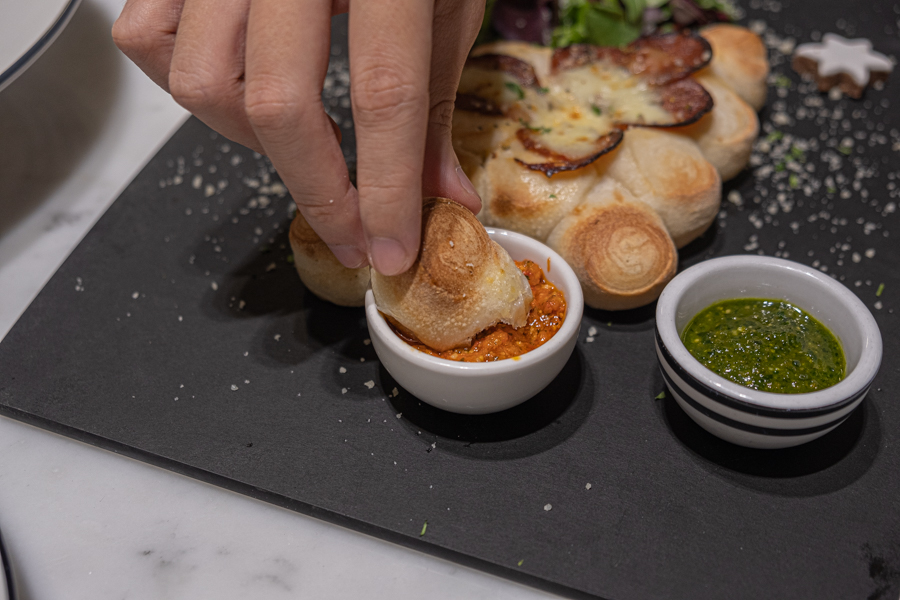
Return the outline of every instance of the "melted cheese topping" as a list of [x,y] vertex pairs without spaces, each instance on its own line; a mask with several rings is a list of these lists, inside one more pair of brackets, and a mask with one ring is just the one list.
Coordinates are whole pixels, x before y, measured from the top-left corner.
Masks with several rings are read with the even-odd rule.
[[641,78],[632,74],[625,68],[601,62],[597,62],[580,67],[563,71],[554,75],[550,84],[552,94],[558,96],[566,96],[585,102],[599,110],[614,122],[632,124],[670,124],[674,122],[673,116],[667,111],[663,109],[659,93]]
[[531,92],[526,95],[526,99],[517,106],[522,109],[521,124],[530,130],[534,139],[547,149],[571,158],[584,157],[595,153],[598,139],[615,128],[613,121],[601,111],[573,97]]
[[527,88],[523,87],[515,78],[508,74],[498,70],[489,70],[471,66],[465,68],[462,73],[458,89],[458,93],[469,94],[483,98],[495,104],[501,111],[505,112],[514,104],[525,96]]

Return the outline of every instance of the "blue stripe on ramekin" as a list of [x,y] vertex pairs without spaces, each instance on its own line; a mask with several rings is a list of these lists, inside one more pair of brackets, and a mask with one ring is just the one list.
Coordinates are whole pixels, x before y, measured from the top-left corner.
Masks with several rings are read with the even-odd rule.
[[848,418],[849,414],[827,423],[814,427],[799,429],[783,429],[760,427],[733,420],[713,411],[697,402],[687,393],[673,382],[665,371],[660,369],[668,387],[693,408],[705,416],[733,429],[760,435],[785,438],[790,437],[798,437],[818,433],[833,428],[842,423]]
[[803,419],[827,415],[843,408],[858,400],[868,392],[871,382],[867,383],[859,393],[823,408],[813,409],[781,409],[762,406],[745,402],[723,394],[699,381],[684,369],[674,358],[664,344],[657,328],[655,332],[657,345],[667,364],[682,380],[698,392],[723,405],[740,412],[782,419]]

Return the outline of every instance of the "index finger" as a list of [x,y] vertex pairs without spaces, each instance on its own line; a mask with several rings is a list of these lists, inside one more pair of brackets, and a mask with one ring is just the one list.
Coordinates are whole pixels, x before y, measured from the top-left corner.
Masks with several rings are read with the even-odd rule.
[[429,105],[429,76],[431,57],[433,2],[425,0],[365,0],[351,4],[349,21],[349,44],[352,104],[357,140],[357,180],[361,220],[366,237],[370,264],[383,275],[394,275],[406,271],[416,259],[419,245],[422,195],[422,174]]

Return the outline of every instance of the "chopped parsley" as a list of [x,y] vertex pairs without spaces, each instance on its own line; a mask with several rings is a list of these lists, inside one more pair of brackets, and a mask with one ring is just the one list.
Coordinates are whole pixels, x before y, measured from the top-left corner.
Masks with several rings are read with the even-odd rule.
[[777,87],[786,88],[791,88],[792,83],[790,78],[783,74],[779,74],[775,79],[774,83]]
[[666,391],[664,390],[658,394],[655,398],[655,400],[660,400],[666,398]]
[[877,296],[875,297],[880,297],[884,291],[885,285],[884,283],[880,283],[875,294]]
[[843,154],[846,155],[850,155],[852,151],[852,147],[847,145],[842,145],[838,147],[838,151]]
[[602,111],[601,108],[596,105],[591,105],[591,109],[594,114],[598,116],[602,115]]
[[799,186],[799,179],[796,174],[792,173],[789,178],[789,184],[792,189],[797,189]]
[[552,128],[543,127],[539,126],[537,127],[533,127],[527,122],[523,119],[519,118],[519,123],[525,128],[532,132],[544,134],[552,132]]
[[784,136],[783,132],[776,130],[769,133],[765,141],[772,142],[780,141]]
[[520,85],[514,82],[506,82],[505,87],[516,94],[519,100],[524,99],[525,95],[524,91]]

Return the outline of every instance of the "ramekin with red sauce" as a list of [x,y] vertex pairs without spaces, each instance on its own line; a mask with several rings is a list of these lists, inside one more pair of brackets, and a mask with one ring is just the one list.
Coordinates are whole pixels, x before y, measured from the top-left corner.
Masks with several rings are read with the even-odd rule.
[[573,352],[580,327],[584,304],[581,287],[576,275],[561,256],[542,243],[523,235],[500,229],[487,228],[490,237],[506,249],[515,261],[533,261],[534,265],[548,265],[543,277],[560,291],[565,301],[565,311],[562,323],[552,336],[536,347],[515,357],[481,362],[470,362],[440,358],[419,350],[401,339],[378,310],[371,289],[366,293],[366,317],[373,346],[385,368],[400,386],[423,401],[447,411],[470,414],[481,414],[502,411],[535,396],[557,376]]

